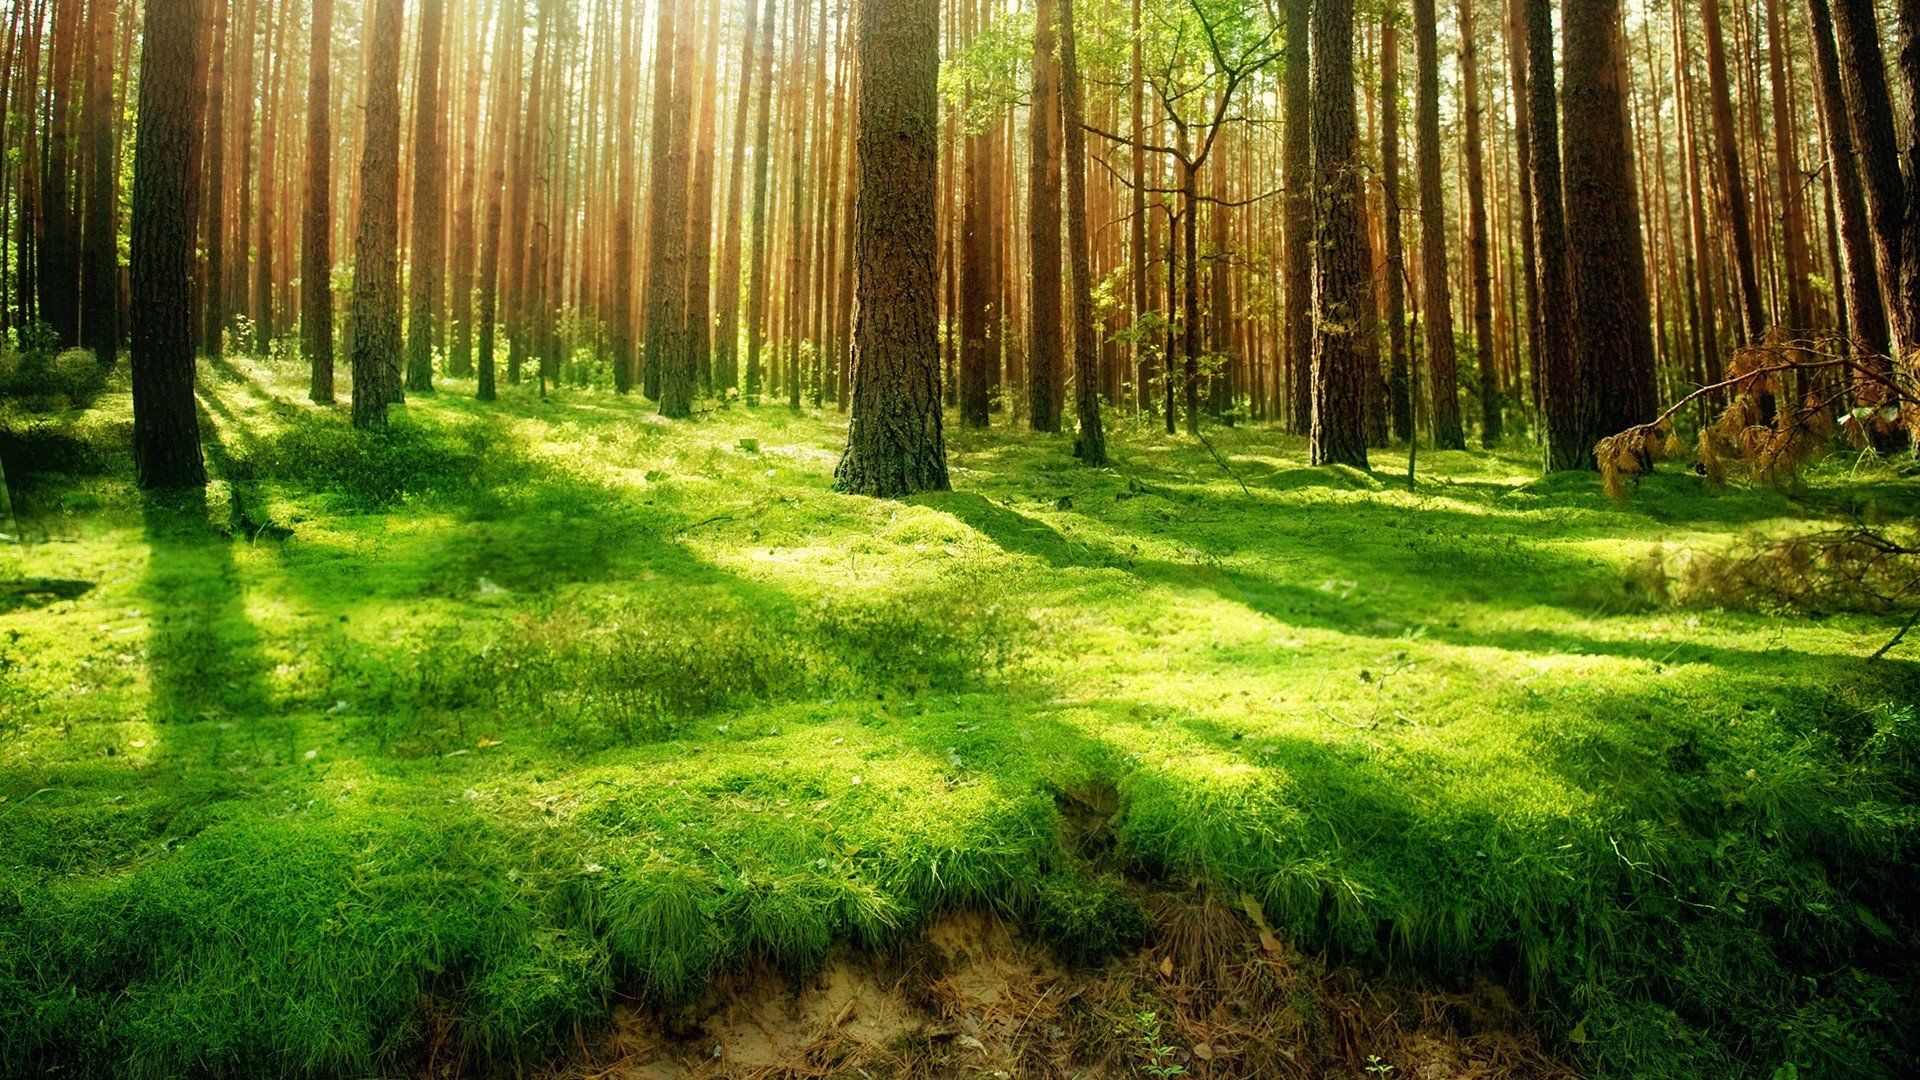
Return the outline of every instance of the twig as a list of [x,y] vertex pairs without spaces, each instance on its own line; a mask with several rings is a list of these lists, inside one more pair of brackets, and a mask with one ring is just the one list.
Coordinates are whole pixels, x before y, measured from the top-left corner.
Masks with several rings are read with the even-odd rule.
[[1196,428],[1195,433],[1217,463],[1242,487],[1243,491],[1250,498],[1252,493],[1243,480],[1221,456],[1202,432]]
[[1899,630],[1894,637],[1868,658],[1869,662],[1877,661],[1883,658],[1902,642],[1906,636],[1920,621],[1920,609],[1916,609],[1914,613]]

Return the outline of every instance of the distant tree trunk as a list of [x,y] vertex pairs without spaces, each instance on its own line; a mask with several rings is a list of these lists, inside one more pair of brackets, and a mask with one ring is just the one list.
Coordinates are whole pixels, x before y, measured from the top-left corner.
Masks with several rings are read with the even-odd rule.
[[769,270],[767,252],[769,224],[770,156],[773,79],[773,44],[777,0],[767,0],[761,17],[760,72],[760,97],[758,101],[754,145],[755,170],[751,258],[747,321],[748,355],[744,397],[749,404],[757,404],[762,392],[761,352],[764,338]]
[[721,22],[717,0],[712,0],[705,18],[703,78],[697,127],[699,142],[695,149],[688,244],[686,350],[694,369],[693,394],[713,391],[713,344],[712,261],[714,218],[714,174],[717,149],[718,45]]
[[1416,436],[1408,345],[1406,299],[1407,268],[1404,247],[1401,201],[1402,187],[1400,156],[1399,51],[1397,28],[1390,23],[1382,27],[1382,175],[1386,245],[1385,284],[1388,310],[1389,364],[1389,408],[1394,439],[1410,443]]
[[1528,68],[1529,119],[1533,169],[1532,184],[1539,277],[1541,352],[1536,365],[1546,423],[1546,466],[1549,472],[1592,469],[1594,444],[1591,411],[1581,380],[1571,321],[1573,300],[1567,262],[1567,228],[1562,192],[1558,95],[1553,30],[1552,0],[1522,0]]
[[[1131,132],[1130,239],[1135,332],[1133,336],[1131,366],[1135,381],[1136,410],[1145,412],[1148,400],[1150,352],[1144,323],[1151,309],[1147,233],[1148,220],[1145,163],[1145,123],[1142,0],[1133,0],[1131,8],[1130,98],[1131,112]],[[1287,184],[1294,183],[1294,174],[1290,173]],[[1292,124],[1293,114],[1289,114],[1288,124]]]
[[1100,408],[1099,342],[1095,323],[1086,183],[1087,161],[1082,84],[1078,62],[1074,5],[1076,0],[1060,0],[1060,55],[1066,183],[1068,242],[1071,263],[1075,393],[1078,428],[1076,455],[1089,466],[1105,467],[1107,458]]
[[1479,53],[1472,0],[1460,0],[1459,6],[1464,149],[1468,208],[1468,246],[1472,291],[1472,317],[1482,415],[1482,446],[1495,447],[1503,436],[1503,402],[1493,336],[1490,241],[1484,177],[1482,119],[1478,67]]
[[1056,75],[1056,0],[1036,0],[1031,109],[1029,128],[1029,239],[1030,273],[1028,398],[1030,427],[1037,432],[1059,432],[1061,408],[1056,387],[1063,359],[1061,286],[1062,267],[1060,159],[1054,133],[1059,109],[1059,94]]
[[307,109],[307,161],[301,280],[302,347],[311,369],[310,398],[320,405],[335,401],[332,274],[332,201],[331,51],[333,0],[312,0]]
[[1538,371],[1542,350],[1540,316],[1539,276],[1536,251],[1535,205],[1532,188],[1534,181],[1527,52],[1521,9],[1523,0],[1504,0],[1506,37],[1514,121],[1514,137],[1520,219],[1518,228],[1521,251],[1521,286],[1526,308],[1526,340],[1531,400],[1536,409],[1540,406],[1540,379]]
[[[656,96],[663,85],[669,89],[667,98],[656,97],[654,108],[670,114],[664,123],[656,120],[652,159],[656,164],[652,186],[655,199],[650,245],[651,267],[647,282],[645,351],[649,386],[656,387],[661,416],[672,418],[690,417],[694,395],[693,361],[688,352],[686,279],[692,91],[694,82],[693,19],[684,18],[687,0],[661,0],[659,46],[663,53],[655,62],[666,67],[666,74],[656,77]],[[671,48],[671,62],[664,54]]]
[[90,11],[91,61],[86,80],[83,159],[88,171],[83,225],[81,291],[81,315],[82,344],[93,352],[103,367],[115,364],[120,340],[119,313],[119,280],[113,60],[117,5],[111,0],[94,0]]
[[387,405],[398,397],[401,344],[397,260],[400,106],[398,89],[401,40],[404,31],[403,0],[376,0],[373,23],[368,29],[369,58],[365,112],[365,143],[362,150],[360,210],[356,241],[352,317],[353,423],[363,429],[385,427]]
[[1373,320],[1365,254],[1354,240],[1359,236],[1360,164],[1357,157],[1353,65],[1353,0],[1316,0],[1312,18],[1312,139],[1315,278],[1312,445],[1312,463],[1367,467],[1366,399],[1368,375],[1359,336]]
[[[1906,184],[1902,233],[1902,263],[1896,302],[1909,332],[1902,344],[1903,371],[1910,380],[1920,371],[1920,309],[1920,0],[1895,0],[1895,15],[1898,47],[1896,67],[1899,72],[1907,129],[1904,149]],[[1920,410],[1910,407],[1907,422],[1910,431],[1920,428]]]
[[1920,313],[1903,301],[1901,285],[1908,255],[1903,249],[1907,191],[1900,169],[1901,134],[1893,111],[1874,0],[1834,0],[1832,12],[1854,148],[1859,155],[1861,177],[1878,266],[1895,357],[1903,357],[1920,345]]
[[1566,0],[1562,13],[1564,82],[1563,99],[1566,214],[1579,226],[1569,230],[1569,264],[1578,366],[1595,417],[1591,435],[1597,440],[1653,420],[1658,411],[1652,324],[1635,176],[1635,154],[1627,116],[1627,72],[1620,0]]
[[1823,117],[1841,248],[1842,288],[1851,336],[1856,348],[1868,355],[1884,355],[1890,350],[1890,332],[1877,268],[1873,235],[1862,190],[1828,0],[1807,0],[1817,100]]
[[1787,278],[1788,324],[1799,334],[1811,331],[1813,299],[1808,276],[1811,263],[1807,240],[1808,222],[1803,193],[1806,188],[1799,166],[1795,142],[1799,134],[1792,118],[1785,62],[1786,43],[1783,10],[1784,0],[1767,0],[1768,61],[1771,90],[1776,180],[1781,211],[1783,265]]
[[740,297],[742,282],[742,217],[747,161],[750,155],[749,127],[755,71],[758,65],[757,48],[760,3],[750,0],[745,5],[746,17],[739,91],[733,122],[733,153],[729,166],[726,203],[722,219],[722,255],[718,278],[719,297],[714,363],[715,392],[723,394],[738,387],[739,371]]
[[451,330],[447,361],[448,375],[461,379],[473,374],[474,305],[473,300],[478,222],[477,193],[484,164],[481,158],[480,127],[483,64],[479,60],[485,49],[492,9],[483,2],[479,18],[470,36],[472,46],[467,55],[462,105],[463,121],[460,180],[456,191],[449,279],[450,320]]
[[1435,5],[1434,0],[1412,0],[1416,53],[1416,170],[1420,201],[1423,309],[1425,333],[1425,359],[1430,382],[1432,435],[1437,449],[1465,449],[1457,391],[1457,365],[1446,239],[1445,200],[1442,186],[1439,117],[1439,73]]
[[207,113],[203,167],[205,175],[205,227],[206,275],[202,311],[202,348],[208,356],[218,358],[223,351],[227,288],[225,279],[226,129],[226,64],[229,15],[229,0],[214,0],[214,21],[209,53],[210,72],[207,87]]
[[[1735,265],[1732,270],[1739,293],[1743,345],[1757,343],[1765,336],[1766,318],[1759,287],[1745,185],[1731,101],[1719,0],[1701,0],[1702,27],[1707,51],[1708,92],[1716,146],[1715,158]],[[1569,178],[1574,177],[1571,155],[1568,162]],[[1569,203],[1568,212],[1577,216],[1578,210]],[[1569,141],[1575,137],[1569,122]]]
[[75,56],[82,31],[80,21],[84,0],[55,0],[52,27],[53,46],[49,77],[51,91],[46,144],[45,177],[41,192],[42,225],[36,242],[41,316],[52,328],[62,348],[79,344],[79,271],[80,231],[72,194],[74,110],[72,104]]
[[[991,351],[994,285],[991,212],[991,163],[988,150],[989,135],[977,131],[966,134],[962,148],[963,160],[962,244],[960,300],[961,348],[958,395],[962,427],[983,430],[991,424]],[[967,7],[967,33],[973,32],[972,21],[977,13],[975,0],[961,0]],[[965,101],[972,103],[970,86]]]
[[885,498],[949,489],[943,434],[938,363],[937,244],[939,0],[859,0],[858,9],[859,69],[856,169],[857,210],[853,252],[857,267],[851,424],[846,452],[835,473],[835,488],[843,492]]
[[445,0],[421,0],[414,92],[414,126],[412,147],[412,199],[409,292],[406,356],[407,389],[429,393],[433,388],[434,320],[440,304],[444,266],[445,211],[445,156],[443,142],[444,119],[439,90]]
[[203,487],[207,480],[201,452],[195,394],[194,330],[190,303],[194,241],[194,167],[200,140],[202,80],[198,61],[203,9],[199,0],[147,0],[144,27],[135,150],[131,232],[131,277],[134,311],[131,362],[134,414],[134,457],[140,486],[148,490]]
[[278,125],[280,113],[275,93],[285,63],[284,30],[292,18],[291,0],[282,0],[277,23],[270,6],[262,43],[263,57],[263,76],[261,84],[261,140],[257,174],[258,212],[254,225],[256,234],[250,314],[253,322],[255,354],[262,357],[269,356],[274,328],[274,312],[272,291],[274,259],[273,233],[277,200],[274,188]]
[[1313,295],[1315,278],[1314,241],[1315,237],[1312,146],[1310,36],[1306,31],[1313,12],[1313,0],[1288,0],[1283,112],[1284,262],[1286,326],[1286,355],[1292,429],[1297,434],[1309,433],[1313,425],[1313,358],[1315,350]]
[[490,137],[485,217],[481,240],[481,262],[478,279],[477,398],[482,401],[496,400],[496,340],[508,148],[515,143],[517,114],[515,88],[519,79],[524,31],[524,5],[510,0],[506,4],[495,67],[495,88],[490,116],[496,118],[497,129]]

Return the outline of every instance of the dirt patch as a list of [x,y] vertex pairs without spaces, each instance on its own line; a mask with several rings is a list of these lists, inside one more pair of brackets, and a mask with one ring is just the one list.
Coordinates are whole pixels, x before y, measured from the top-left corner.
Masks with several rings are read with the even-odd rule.
[[1448,993],[1366,976],[1304,955],[1266,931],[1257,906],[1235,907],[1199,890],[1144,897],[1153,925],[1147,948],[1097,969],[1070,970],[1013,925],[985,912],[959,912],[938,917],[915,939],[890,952],[838,951],[812,978],[796,981],[760,966],[720,979],[690,1008],[669,1012],[622,1006],[609,1033],[580,1059],[549,1074],[555,1080],[760,1080],[827,1077],[906,1078],[991,1077],[1077,1078],[1188,1076],[1199,1078],[1386,1077],[1396,1080],[1485,1080],[1576,1076],[1544,1050],[1521,1008],[1491,981]]

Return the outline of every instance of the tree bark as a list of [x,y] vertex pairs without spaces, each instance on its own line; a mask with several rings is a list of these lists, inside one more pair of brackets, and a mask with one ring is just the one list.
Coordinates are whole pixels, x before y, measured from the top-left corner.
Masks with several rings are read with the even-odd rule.
[[846,452],[835,473],[837,491],[890,499],[949,488],[939,388],[936,234],[938,138],[939,0],[858,0],[859,80],[856,165],[857,212],[853,251],[857,264],[851,421]]
[[85,93],[83,158],[87,171],[82,235],[81,318],[82,345],[92,351],[103,367],[115,365],[120,339],[119,312],[119,280],[113,62],[117,3],[113,0],[93,0],[88,28],[93,42]]
[[1482,415],[1481,445],[1488,448],[1498,445],[1503,435],[1503,401],[1493,337],[1490,241],[1484,177],[1482,115],[1479,80],[1479,52],[1472,0],[1459,0],[1460,56],[1463,103],[1463,147],[1465,159],[1468,212],[1468,250],[1472,296],[1472,317]]
[[1074,450],[1081,461],[1095,468],[1108,464],[1100,407],[1100,361],[1092,292],[1093,288],[1086,185],[1087,163],[1083,92],[1078,62],[1074,0],[1060,0],[1060,55],[1066,185],[1068,245],[1071,265],[1075,396],[1078,431]]
[[1594,442],[1588,398],[1581,384],[1571,325],[1572,294],[1567,265],[1567,231],[1562,191],[1558,95],[1551,0],[1522,0],[1528,62],[1529,115],[1533,170],[1532,184],[1539,277],[1541,353],[1537,366],[1546,424],[1546,470],[1565,471],[1592,468]]
[[1063,357],[1061,284],[1062,266],[1060,159],[1054,133],[1060,104],[1056,73],[1056,0],[1036,0],[1031,109],[1029,121],[1029,238],[1030,272],[1028,398],[1030,427],[1037,432],[1060,431],[1060,404],[1056,388]]
[[352,317],[353,423],[362,430],[385,427],[387,405],[398,397],[401,351],[397,258],[400,106],[398,89],[401,38],[404,28],[402,0],[376,0],[373,23],[368,29],[369,60],[365,112],[365,138],[360,169],[361,201],[356,241]]
[[407,389],[426,393],[433,390],[434,324],[441,301],[444,267],[446,190],[445,183],[444,118],[440,92],[441,45],[444,26],[445,0],[421,0],[414,89],[414,124],[412,148],[412,190],[409,295],[406,354]]
[[1313,426],[1313,392],[1315,245],[1312,119],[1311,35],[1308,28],[1314,7],[1312,0],[1288,0],[1283,111],[1284,125],[1282,155],[1284,199],[1283,228],[1286,328],[1286,362],[1292,430],[1297,434],[1309,434]]
[[1416,435],[1406,319],[1406,264],[1401,203],[1402,187],[1400,152],[1399,61],[1398,28],[1388,23],[1382,30],[1382,175],[1386,253],[1385,283],[1388,313],[1389,364],[1388,387],[1392,434],[1397,440],[1410,443]]
[[1652,325],[1635,176],[1635,155],[1626,112],[1627,74],[1620,0],[1566,0],[1562,16],[1564,43],[1564,194],[1569,221],[1579,223],[1568,232],[1568,256],[1579,373],[1593,413],[1595,441],[1652,420],[1658,412]]
[[1353,0],[1316,0],[1312,18],[1312,138],[1315,290],[1311,456],[1314,465],[1343,464],[1366,469],[1368,462],[1365,410],[1367,371],[1359,336],[1373,324],[1367,267],[1359,244],[1360,163],[1357,158],[1353,63]]
[[[1732,243],[1735,282],[1738,289],[1743,345],[1757,343],[1765,336],[1766,320],[1758,280],[1747,198],[1730,96],[1719,0],[1701,0],[1703,32],[1707,51],[1708,90],[1724,212]],[[1568,212],[1578,214],[1570,203]]]
[[1465,443],[1458,401],[1456,352],[1446,238],[1445,203],[1442,185],[1439,116],[1439,73],[1435,0],[1412,0],[1416,53],[1416,169],[1420,206],[1425,355],[1430,390],[1432,438],[1437,449],[1464,449]]
[[303,229],[301,318],[303,349],[310,368],[310,399],[319,404],[331,404],[335,399],[334,377],[333,298],[332,294],[331,51],[333,0],[312,0],[307,116],[306,202]]
[[131,358],[134,417],[134,455],[139,485],[147,490],[204,487],[207,480],[201,451],[195,393],[194,331],[190,302],[194,240],[193,167],[198,155],[203,85],[198,59],[203,10],[200,0],[148,0],[144,27],[135,152],[131,242],[131,276],[134,313]]

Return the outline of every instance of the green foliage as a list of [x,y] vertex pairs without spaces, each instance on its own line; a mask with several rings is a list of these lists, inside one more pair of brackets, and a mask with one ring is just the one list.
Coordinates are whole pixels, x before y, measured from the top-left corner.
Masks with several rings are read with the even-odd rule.
[[[1080,469],[1058,443],[1002,432],[955,434],[956,492],[897,505],[834,496],[828,477],[844,434],[830,417],[737,409],[671,427],[610,394],[515,391],[482,408],[462,383],[398,410],[384,439],[303,404],[300,364],[235,361],[203,382],[215,486],[204,505],[145,504],[130,485],[124,392],[62,418],[0,413],[0,440],[25,531],[62,540],[21,549],[21,574],[93,586],[0,613],[0,1069],[99,1075],[359,1075],[407,1071],[429,1031],[449,1030],[471,1061],[511,1069],[603,1021],[614,991],[678,1002],[752,957],[804,974],[838,943],[891,943],[943,908],[986,905],[1024,917],[1068,959],[1090,962],[1131,948],[1143,926],[1127,885],[1088,870],[1055,793],[1100,790],[1098,865],[1253,895],[1276,930],[1310,948],[1436,978],[1506,978],[1582,1068],[1595,1076],[1892,1076],[1913,1059],[1913,869],[1920,859],[1920,726],[1912,651],[1864,664],[1892,626],[1870,611],[1800,618],[1663,601],[1639,583],[1651,555],[1803,530],[1822,497],[1859,490],[1836,464],[1810,466],[1802,502],[1762,489],[1708,496],[1694,477],[1649,475],[1632,505],[1613,505],[1592,476],[1533,477],[1522,455],[1424,454],[1420,488],[1305,467],[1303,447],[1261,429],[1209,434],[1247,491],[1202,448],[1116,424],[1113,472]],[[1178,1068],[1167,1039],[1138,1024],[1142,1063]],[[1885,477],[1873,498],[1897,510],[1915,497],[1912,480]]]

